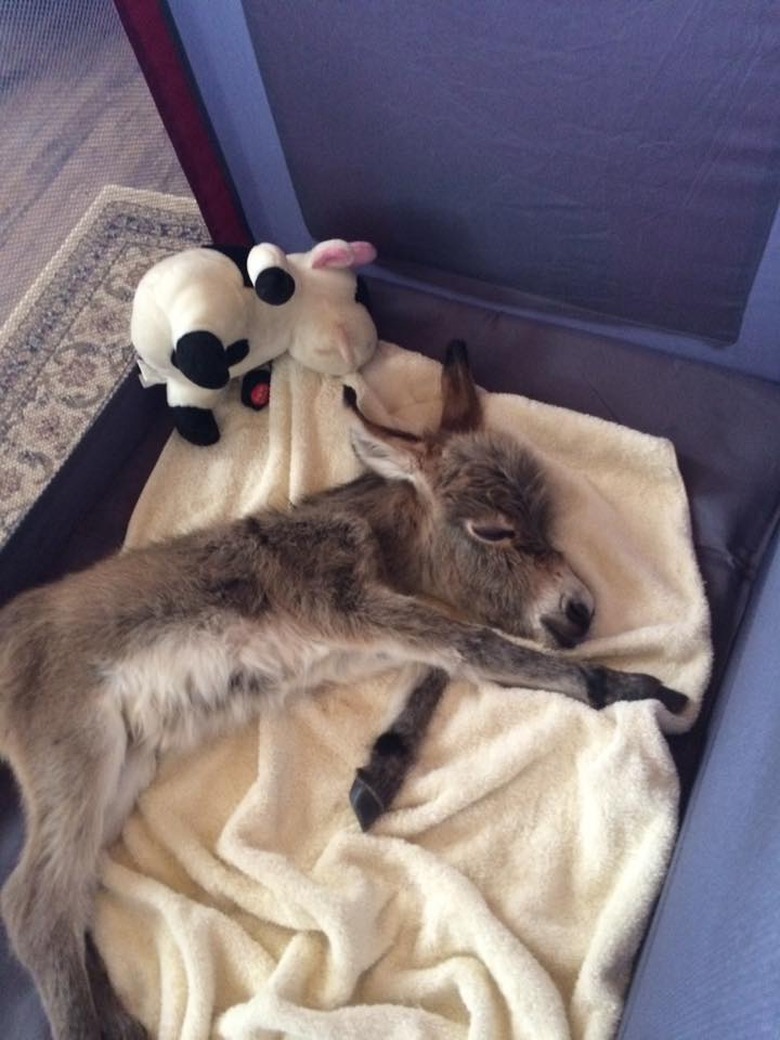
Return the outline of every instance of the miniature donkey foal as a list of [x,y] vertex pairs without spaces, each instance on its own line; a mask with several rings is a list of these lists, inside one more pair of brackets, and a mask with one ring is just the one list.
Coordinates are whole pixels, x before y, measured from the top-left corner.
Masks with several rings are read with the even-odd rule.
[[622,699],[660,698],[672,711],[682,711],[687,699],[649,676],[616,672],[517,644],[494,629],[534,639],[548,648],[574,645],[586,635],[593,613],[592,596],[549,542],[550,506],[540,467],[512,439],[482,429],[480,407],[462,343],[451,345],[443,371],[443,414],[438,431],[419,437],[362,420],[353,431],[354,450],[370,472],[347,485],[312,497],[287,513],[266,512],[120,555],[58,583],[25,593],[0,612],[0,746],[21,786],[28,830],[21,860],[3,890],[2,911],[16,954],[34,975],[57,1040],[135,1040],[146,1035],[115,994],[89,933],[100,849],[119,829],[162,752],[190,747],[208,735],[249,719],[265,703],[316,687],[325,680],[355,677],[411,660],[428,666],[431,676],[478,676],[506,684],[555,690],[598,707]]

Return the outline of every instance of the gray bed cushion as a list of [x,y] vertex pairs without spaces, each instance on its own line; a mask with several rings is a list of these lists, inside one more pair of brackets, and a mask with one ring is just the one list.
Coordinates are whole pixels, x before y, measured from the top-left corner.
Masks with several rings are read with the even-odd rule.
[[[244,0],[244,13],[304,221],[315,239],[366,237],[378,244],[383,264],[414,264],[425,270],[454,273],[590,312],[728,343],[737,337],[752,282],[775,213],[780,185],[776,36],[771,5],[717,0],[669,5],[626,0],[619,4],[561,4],[538,0],[510,3],[322,3],[306,0],[285,6],[283,18],[273,0]],[[212,68],[199,82],[216,77]]]

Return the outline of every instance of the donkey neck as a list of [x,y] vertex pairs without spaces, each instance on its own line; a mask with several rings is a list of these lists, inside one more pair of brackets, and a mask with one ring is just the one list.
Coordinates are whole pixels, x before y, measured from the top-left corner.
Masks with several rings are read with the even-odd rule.
[[425,562],[427,558],[425,547],[428,536],[427,510],[418,491],[410,482],[391,480],[369,472],[346,485],[325,493],[324,499],[339,505],[368,523],[374,532],[382,559],[385,580],[399,591],[416,595],[428,591],[429,581]]
[[428,584],[425,563],[427,557],[424,547],[428,525],[426,521],[427,514],[419,492],[413,485],[405,481],[388,481],[378,478],[382,486],[377,488],[371,499],[374,507],[368,517],[379,544],[388,580],[401,591],[415,593],[425,591]]

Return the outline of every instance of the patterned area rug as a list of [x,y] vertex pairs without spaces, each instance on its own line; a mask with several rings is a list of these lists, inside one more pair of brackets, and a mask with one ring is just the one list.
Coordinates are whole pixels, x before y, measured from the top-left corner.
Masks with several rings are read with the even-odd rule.
[[83,218],[0,329],[0,549],[5,543],[106,405],[135,363],[129,336],[130,310],[135,287],[145,271],[160,259],[189,245],[208,242],[208,233],[194,200],[111,185],[102,190]]

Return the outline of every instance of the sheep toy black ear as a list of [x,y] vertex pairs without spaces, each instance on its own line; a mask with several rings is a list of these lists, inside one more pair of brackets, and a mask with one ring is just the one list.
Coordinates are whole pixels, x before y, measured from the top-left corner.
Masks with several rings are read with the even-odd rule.
[[260,300],[270,305],[278,306],[288,302],[295,290],[295,282],[290,273],[281,268],[275,266],[266,269],[259,274],[254,286],[256,294]]
[[262,243],[252,248],[248,255],[246,264],[247,274],[259,300],[271,306],[280,306],[288,302],[295,293],[296,283],[290,271],[287,257],[279,247],[266,243]]
[[270,361],[287,351],[301,364],[325,375],[342,376],[359,368],[372,356],[377,344],[377,333],[359,290],[355,267],[373,262],[377,251],[368,243],[334,239],[316,245],[307,253],[285,254],[279,247],[265,242],[253,247],[206,247],[186,250],[160,261],[143,276],[136,289],[131,316],[131,339],[137,354],[142,385],[164,384],[176,428],[191,443],[203,446],[215,443],[221,435],[212,410],[232,379],[241,378],[240,403],[257,411],[269,403]]

